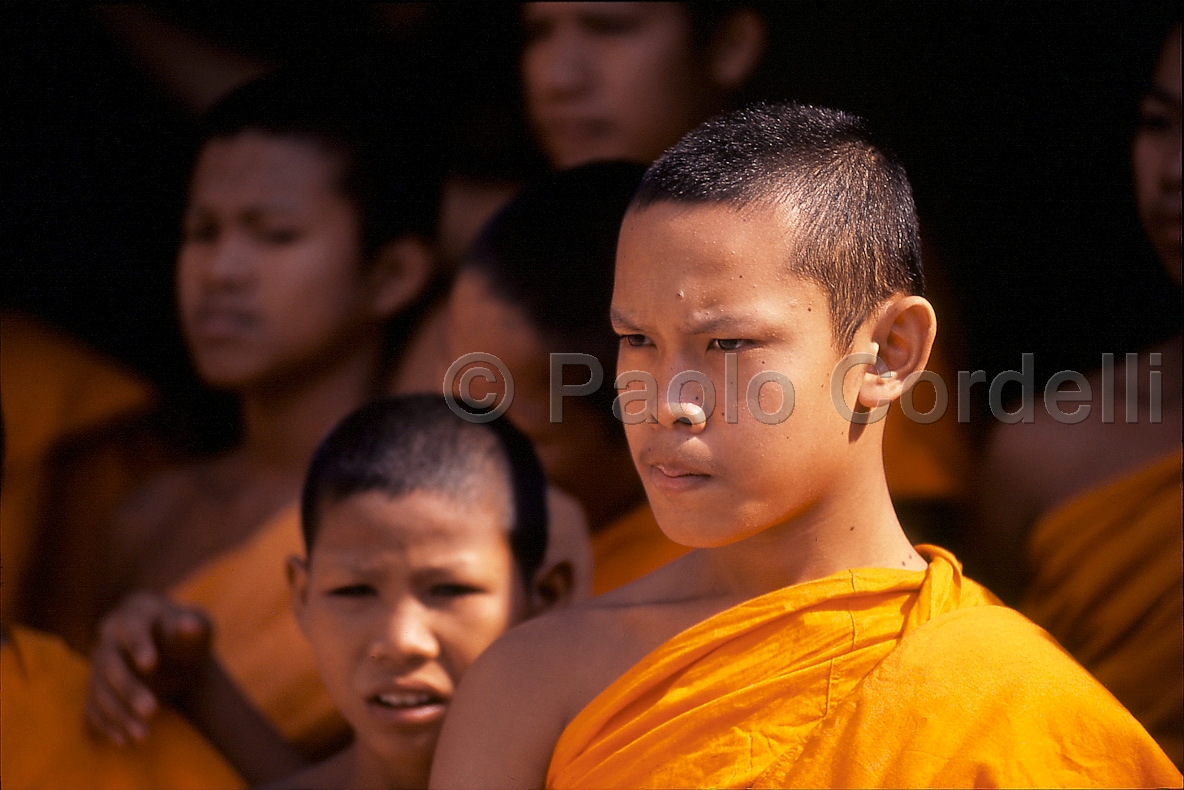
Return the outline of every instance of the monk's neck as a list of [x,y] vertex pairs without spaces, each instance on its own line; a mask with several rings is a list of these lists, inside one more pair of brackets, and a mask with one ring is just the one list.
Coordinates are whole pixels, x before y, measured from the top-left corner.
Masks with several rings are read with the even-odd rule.
[[281,470],[290,470],[302,477],[318,443],[342,418],[374,397],[379,376],[381,354],[378,345],[361,347],[306,375],[253,388],[241,394],[243,437],[237,453],[251,464]]
[[901,527],[894,510],[881,467],[877,475],[854,475],[837,483],[830,491],[790,518],[736,543],[703,552],[714,587],[722,593],[746,600],[787,586],[803,583],[855,568],[882,568],[902,570],[924,570],[928,564],[913,548]]
[[420,790],[428,787],[431,764],[431,754],[426,755],[426,759],[416,761],[414,765],[395,763],[371,753],[364,745],[355,743],[349,750],[352,755],[351,782],[341,786],[353,788],[373,788],[385,790]]

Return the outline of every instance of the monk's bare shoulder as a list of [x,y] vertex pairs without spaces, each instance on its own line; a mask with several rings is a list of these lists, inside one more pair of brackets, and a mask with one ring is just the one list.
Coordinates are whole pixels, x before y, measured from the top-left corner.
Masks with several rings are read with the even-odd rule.
[[565,727],[589,702],[661,643],[713,613],[718,603],[686,595],[685,562],[694,552],[633,583],[570,608],[536,618],[510,630],[491,646],[466,673],[450,709],[433,764],[432,785],[440,787],[535,787],[543,784],[552,752]]

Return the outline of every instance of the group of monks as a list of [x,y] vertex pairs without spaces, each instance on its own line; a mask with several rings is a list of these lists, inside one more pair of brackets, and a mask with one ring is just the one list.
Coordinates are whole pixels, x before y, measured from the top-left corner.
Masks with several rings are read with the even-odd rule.
[[[960,350],[946,345],[922,286],[920,237],[906,176],[852,115],[793,105],[732,106],[763,56],[766,23],[755,9],[702,4],[524,3],[521,68],[529,122],[554,172],[530,184],[479,185],[447,175],[431,98],[408,81],[353,68],[281,69],[229,91],[202,118],[176,262],[178,313],[194,367],[204,383],[235,398],[240,424],[235,441],[211,454],[182,441],[149,383],[32,316],[0,316],[0,398],[4,423],[0,608],[0,781],[9,788],[425,787],[1180,786],[1184,754],[1184,540],[1181,525],[1181,335],[1088,378],[1120,412],[1095,405],[1079,419],[994,424],[981,452],[951,407],[937,421],[910,420],[895,403],[926,369],[953,383]],[[425,551],[413,526],[437,520],[493,556],[467,485],[399,466],[382,483],[322,495],[312,482],[329,446],[349,455],[349,419],[373,400],[447,421],[408,394],[448,395],[459,404],[511,401],[501,419],[528,440],[546,480],[546,556],[496,567],[523,602],[466,621],[478,582],[432,583],[418,598],[407,591]],[[1168,31],[1143,99],[1131,159],[1139,218],[1163,267],[1180,284],[1180,23]],[[361,667],[387,666],[390,686],[356,712],[348,701],[345,614],[381,609],[385,632],[357,647]],[[400,581],[324,581],[345,555],[392,559]],[[523,518],[514,456],[490,496]],[[953,553],[927,543],[955,531],[982,579],[967,579]],[[642,371],[658,383],[654,405],[615,377]],[[511,375],[484,377],[483,363],[452,364],[475,351],[497,359]],[[588,366],[554,367],[556,352],[595,359],[603,381]],[[667,389],[686,370],[706,372],[719,398],[695,381]],[[1132,420],[1122,413],[1127,389],[1151,405]],[[913,409],[930,413],[937,392],[919,385]],[[863,354],[836,386],[830,373],[849,354]],[[739,376],[738,407],[727,406],[725,378]],[[437,434],[490,442],[459,427]]]

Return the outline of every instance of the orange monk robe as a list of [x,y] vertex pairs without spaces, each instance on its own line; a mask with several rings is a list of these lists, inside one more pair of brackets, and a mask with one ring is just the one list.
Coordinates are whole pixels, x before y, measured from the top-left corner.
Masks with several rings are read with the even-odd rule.
[[31,317],[7,312],[0,314],[0,400],[3,408],[6,448],[0,504],[0,561],[3,565],[3,583],[0,587],[0,618],[10,620],[29,556],[36,539],[34,534],[46,480],[46,460],[51,450],[62,440],[136,410],[146,408],[152,398],[148,386],[68,336]]
[[918,547],[931,560],[927,572],[855,569],[770,593],[711,617],[662,645],[607,688],[568,724],[553,753],[546,786],[557,788],[727,787],[1130,786],[1179,785],[1181,775],[1137,721],[1040,629],[961,574],[960,564],[942,549]]
[[1078,496],[1044,516],[1031,531],[1027,554],[1035,575],[1020,609],[1045,628],[1139,718],[1177,765],[1184,764],[1184,555],[1182,532],[1182,454],[1178,450],[1122,478]]
[[291,505],[262,526],[247,542],[203,565],[168,591],[173,600],[205,609],[214,624],[213,650],[224,670],[253,705],[292,743],[308,753],[315,753],[341,739],[348,727],[335,709],[322,685],[311,649],[292,612],[284,562],[291,555],[304,555],[298,507]]
[[58,638],[17,627],[11,633],[12,640],[0,650],[0,783],[7,790],[60,790],[64,788],[87,788],[95,790],[214,790],[246,787],[246,783],[193,728],[174,712],[165,708],[153,720],[150,734],[144,742],[123,749],[94,738],[87,732],[84,715],[89,665]]
[[660,530],[648,502],[643,502],[627,514],[592,534],[591,538],[593,554],[593,596],[605,593],[643,576],[687,552],[688,548],[672,541]]
[[[949,501],[959,499],[965,492],[971,461],[966,426],[957,422],[956,376],[945,362],[939,347],[935,346],[927,367],[944,381],[948,398],[945,411],[939,419],[929,424],[915,422],[906,415],[899,403],[893,403],[885,420],[883,453],[886,479],[894,501]],[[936,406],[937,396],[935,385],[922,381],[913,388],[912,401],[915,412],[924,416]]]

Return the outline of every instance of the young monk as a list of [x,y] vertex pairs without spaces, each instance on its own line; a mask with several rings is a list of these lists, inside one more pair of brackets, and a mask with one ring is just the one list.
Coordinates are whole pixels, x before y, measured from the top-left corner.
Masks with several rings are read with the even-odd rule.
[[296,615],[311,644],[330,695],[353,729],[354,743],[340,754],[274,786],[296,788],[426,788],[435,742],[457,684],[470,663],[506,628],[553,605],[565,603],[571,592],[571,569],[545,561],[548,534],[545,477],[528,440],[505,420],[475,425],[454,414],[438,394],[379,400],[348,417],[320,446],[310,468],[302,503],[302,525],[307,548],[306,559],[289,559],[289,576]]
[[[104,587],[92,601],[89,590],[64,586],[54,608],[59,617],[92,618],[92,609],[119,606],[108,615],[94,654],[95,673],[147,672],[149,657],[126,654],[119,649],[120,622],[164,609],[165,598],[203,611],[214,625],[213,652],[237,688],[291,743],[310,756],[338,747],[348,731],[320,684],[313,657],[290,611],[282,564],[301,547],[297,501],[307,464],[317,443],[340,418],[384,390],[390,370],[401,371],[402,353],[416,344],[416,324],[434,276],[432,238],[439,180],[430,141],[420,135],[426,109],[409,93],[350,71],[326,69],[320,73],[284,72],[245,87],[225,99],[206,119],[191,182],[177,266],[179,313],[197,371],[208,385],[235,394],[241,405],[242,437],[229,451],[161,473],[123,506],[107,554],[98,559]],[[108,694],[92,697],[93,722],[131,720],[130,729],[107,728],[112,738],[142,739],[157,701],[149,694],[134,699],[134,717]],[[200,631],[195,617],[162,622],[161,633],[191,635]]]
[[[514,378],[514,397],[506,415],[534,442],[552,484],[578,498],[588,516],[593,548],[593,592],[598,594],[640,577],[686,551],[663,535],[654,519],[632,462],[620,422],[612,416],[613,382],[618,343],[608,320],[616,242],[620,222],[645,170],[640,164],[600,162],[549,176],[528,187],[490,222],[463,263],[448,302],[449,358],[455,360],[472,351],[492,354],[504,364]],[[588,396],[564,398],[562,420],[551,419],[551,357],[552,352],[586,354],[596,360],[605,378]],[[591,374],[586,364],[569,365],[562,373],[569,384],[583,384]],[[471,388],[475,397],[485,397],[484,382],[477,379]],[[500,379],[502,375],[486,363],[478,366]]]
[[[532,787],[1143,786],[1177,784],[1182,777],[1137,722],[1045,633],[962,575],[958,561],[942,548],[910,546],[894,513],[883,473],[882,423],[869,418],[908,387],[926,362],[936,331],[933,309],[923,297],[916,216],[904,169],[869,141],[860,119],[836,111],[782,104],[749,108],[703,125],[662,156],[649,170],[621,228],[612,306],[612,324],[622,339],[618,371],[636,371],[637,384],[621,395],[630,449],[663,532],[694,550],[630,585],[510,632],[469,669],[441,737],[431,780],[436,787]],[[668,390],[685,371],[697,379]]]
[[[677,3],[537,2],[522,6],[526,40],[522,56],[523,89],[531,125],[551,164],[561,169],[596,160],[624,159],[649,164],[687,132],[707,118],[732,107],[760,66],[767,37],[766,24],[758,4]],[[884,453],[890,491],[911,535],[950,534],[958,531],[954,513],[962,507],[970,465],[969,436],[952,408],[935,420],[914,421],[895,404],[886,416]],[[955,381],[957,344],[949,345],[950,333],[935,351],[929,367],[950,385]],[[913,395],[914,414],[930,414],[938,398],[930,383],[923,383]]]
[[[1001,595],[1020,602],[1020,609],[1046,628],[1142,722],[1178,766],[1184,766],[1184,601],[1181,594],[1184,572],[1181,518],[1182,342],[1179,334],[1151,348],[1125,357],[1086,378],[1089,404],[1057,403],[1058,414],[1036,403],[1032,423],[1000,424],[993,434],[981,495],[980,565],[993,573]],[[1142,105],[1132,153],[1136,201],[1142,223],[1161,262],[1178,287],[1181,280],[1181,27],[1177,23],[1165,42]]]

